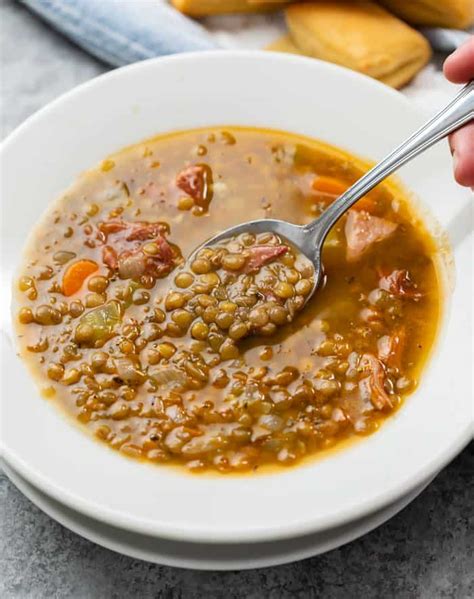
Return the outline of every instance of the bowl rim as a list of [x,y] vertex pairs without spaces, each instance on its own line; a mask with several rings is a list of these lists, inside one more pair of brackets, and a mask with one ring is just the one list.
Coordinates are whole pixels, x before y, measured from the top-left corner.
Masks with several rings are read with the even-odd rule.
[[[198,526],[190,530],[160,521],[151,529],[149,520],[141,519],[82,498],[34,470],[0,439],[0,450],[7,462],[25,478],[53,498],[78,511],[112,525],[137,532],[153,534],[166,538],[181,540],[186,539],[194,542],[259,541],[288,538],[341,525],[386,506],[395,501],[403,494],[411,492],[422,480],[426,480],[447,465],[469,442],[473,435],[473,423],[468,421],[460,431],[455,440],[414,473],[389,488],[330,517],[309,516],[297,524],[281,525],[277,531],[274,527],[253,528],[249,530],[217,531],[210,536],[206,529]],[[265,53],[259,50],[211,50],[203,52],[188,52],[176,55],[153,58],[107,72],[89,80],[64,93],[33,114],[7,136],[1,145],[0,156],[26,130],[37,121],[55,111],[63,102],[104,82],[122,77],[124,73],[147,68],[154,63],[171,63],[177,66],[182,62],[196,61],[231,61],[235,58],[246,58],[255,61],[318,64],[318,68],[341,73],[347,78],[364,80],[364,85],[392,97],[409,108],[412,113],[425,113],[398,92],[373,79],[340,66],[310,58],[279,53]]]

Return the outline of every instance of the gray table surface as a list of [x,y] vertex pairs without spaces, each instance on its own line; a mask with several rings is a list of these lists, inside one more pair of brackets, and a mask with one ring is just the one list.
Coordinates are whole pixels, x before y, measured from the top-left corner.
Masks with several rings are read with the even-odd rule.
[[[0,471],[0,595],[3,599],[18,598],[147,598],[151,597],[262,598],[308,597],[339,598],[421,598],[425,599],[474,597],[474,516],[473,503],[474,444],[471,444],[415,501],[389,522],[362,538],[328,554],[289,565],[250,571],[224,573],[191,571],[159,566],[122,556],[83,539],[52,520],[30,503]],[[2,101],[2,138],[29,115],[66,90],[106,70],[104,66],[82,52],[10,0],[0,0],[0,77]]]

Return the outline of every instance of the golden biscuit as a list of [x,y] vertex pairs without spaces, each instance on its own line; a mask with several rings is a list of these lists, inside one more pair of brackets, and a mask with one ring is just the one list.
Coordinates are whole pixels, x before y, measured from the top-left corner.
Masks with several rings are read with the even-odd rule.
[[380,0],[380,3],[387,7],[390,11],[412,24],[417,25],[447,27],[464,29],[474,23],[474,0]]
[[191,16],[199,17],[212,15],[234,13],[263,12],[276,10],[287,4],[289,0],[172,0],[172,5],[181,12]]
[[289,35],[285,35],[278,38],[271,43],[265,47],[265,50],[279,52],[294,54],[305,55],[294,43]]
[[370,76],[398,88],[404,85],[427,63],[431,55],[431,49],[426,39],[418,32],[374,3],[366,0],[345,1],[341,0],[323,0],[318,2],[292,4],[285,10],[287,22],[292,40],[305,54],[342,65]]

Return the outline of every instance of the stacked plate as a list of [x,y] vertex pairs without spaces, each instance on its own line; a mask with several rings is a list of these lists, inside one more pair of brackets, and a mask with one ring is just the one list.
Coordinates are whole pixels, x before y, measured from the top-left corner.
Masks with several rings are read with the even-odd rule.
[[173,540],[157,536],[135,533],[129,530],[109,525],[81,513],[54,499],[30,483],[4,461],[2,468],[19,490],[48,515],[76,533],[98,544],[128,556],[160,564],[179,567],[210,570],[227,570],[248,569],[278,565],[302,559],[329,551],[353,540],[372,530],[393,516],[402,509],[424,489],[430,481],[425,482],[403,497],[384,508],[352,522],[315,533],[279,540],[260,542],[202,543]]
[[[423,118],[404,97],[378,83],[338,67],[303,58],[251,52],[209,52],[148,61],[109,73],[72,91],[31,118],[5,141],[2,151],[2,252],[6,281],[2,291],[2,453],[7,473],[20,490],[52,517],[83,536],[118,551],[159,563],[209,569],[249,568],[282,563],[320,553],[352,540],[383,522],[412,500],[441,468],[459,452],[472,436],[472,351],[469,325],[472,321],[472,222],[469,193],[453,184],[447,146],[431,150],[401,172],[401,178],[416,194],[427,213],[435,235],[449,235],[452,251],[446,246],[446,301],[438,343],[419,389],[377,434],[303,466],[266,475],[230,477],[189,476],[174,470],[138,463],[95,443],[39,394],[24,365],[17,357],[9,314],[11,281],[28,233],[52,199],[59,195],[78,174],[115,150],[164,131],[208,125],[235,124],[278,128],[320,138],[360,155],[377,160],[423,122]],[[453,262],[457,270],[456,284],[453,278]]]

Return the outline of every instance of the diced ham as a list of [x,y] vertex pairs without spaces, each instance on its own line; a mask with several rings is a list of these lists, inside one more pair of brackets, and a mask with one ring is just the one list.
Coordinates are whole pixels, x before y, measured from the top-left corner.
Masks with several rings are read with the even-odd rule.
[[[161,222],[151,223],[145,222],[105,221],[98,224],[100,234],[104,237],[104,243],[108,241],[110,245],[105,245],[102,252],[102,261],[113,270],[117,270],[122,278],[130,278],[135,279],[145,274],[158,278],[170,272],[174,265],[175,256],[172,248],[164,236],[168,231],[167,225]],[[143,249],[145,245],[141,242],[152,242],[156,246],[154,254],[146,253]]]
[[246,263],[245,271],[249,273],[257,271],[265,265],[271,262],[277,258],[283,255],[288,251],[288,247],[283,245],[256,245],[249,249],[249,257]]
[[400,298],[414,299],[418,299],[422,297],[422,294],[416,290],[416,284],[411,280],[409,270],[394,270],[388,275],[380,277],[379,287]]
[[103,263],[113,270],[118,269],[118,258],[117,253],[113,247],[109,246],[105,246],[102,251],[102,257]]
[[359,382],[359,389],[362,395],[368,394],[371,402],[376,409],[381,410],[386,407],[393,408],[392,402],[384,387],[385,375],[384,367],[381,361],[371,354],[363,354],[361,358],[359,366],[367,376],[363,377]]
[[159,252],[154,255],[146,255],[145,262],[145,273],[158,278],[170,272],[174,265],[174,255],[171,246],[163,236],[154,238],[154,243],[159,247]]
[[133,241],[137,240],[141,241],[150,240],[157,238],[163,239],[162,235],[168,232],[168,226],[161,222],[153,223],[138,222],[132,224],[130,233],[127,235],[126,240],[129,241]]
[[159,236],[154,239],[154,243],[158,246],[159,250],[157,257],[163,262],[168,263],[174,260],[174,256],[173,251],[170,245],[164,236]]
[[389,237],[397,228],[397,224],[382,218],[371,215],[364,211],[358,211],[350,210],[347,219],[345,227],[345,232],[347,244],[346,257],[348,262],[355,262],[369,249],[372,244],[379,242]]
[[166,224],[161,222],[151,223],[138,221],[130,223],[125,221],[103,221],[98,224],[99,230],[107,236],[122,232],[126,232],[125,237],[126,241],[142,241],[154,239],[156,237],[168,232],[168,228]]
[[205,164],[197,164],[185,168],[176,176],[176,185],[193,199],[195,204],[202,208],[207,209],[212,198],[213,191],[212,188],[212,172],[210,167]]
[[98,226],[99,230],[106,235],[113,234],[123,231],[129,227],[129,224],[123,221],[105,221],[99,223]]
[[159,253],[152,255],[146,254],[141,248],[131,251],[124,251],[119,254],[118,259],[118,267],[119,273],[122,278],[137,278],[144,274],[150,275],[156,278],[161,277],[170,272],[174,263],[174,257],[170,244],[162,237],[156,237],[153,241],[159,248]]

